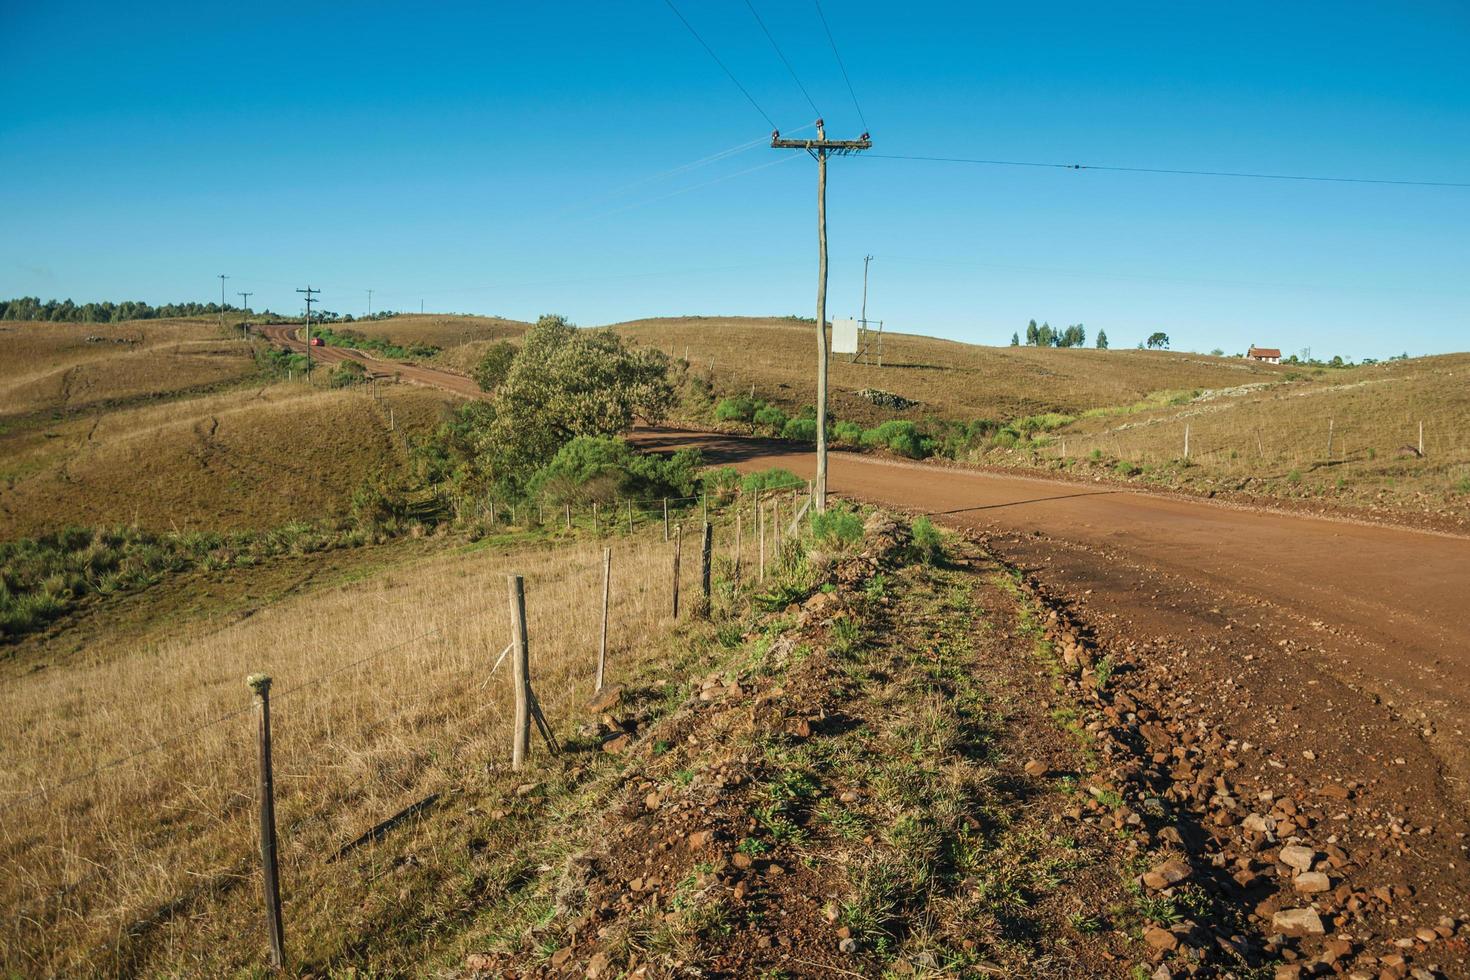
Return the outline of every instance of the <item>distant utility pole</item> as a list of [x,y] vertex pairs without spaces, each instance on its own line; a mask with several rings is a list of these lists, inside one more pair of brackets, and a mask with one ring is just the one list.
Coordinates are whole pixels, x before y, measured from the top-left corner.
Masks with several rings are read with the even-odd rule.
[[[242,312],[248,313],[249,309],[248,300],[252,292],[239,292],[238,294],[242,299]],[[242,321],[242,334],[248,333],[248,323]]]
[[817,136],[815,140],[782,139],[778,131],[773,132],[771,146],[778,149],[797,149],[807,151],[818,163],[817,204],[819,258],[816,318],[816,336],[818,348],[817,387],[817,458],[814,497],[817,513],[825,510],[827,487],[827,443],[826,432],[828,353],[829,349],[826,328],[827,244],[825,196],[828,154],[847,155],[871,148],[871,141],[868,132],[855,140],[828,140],[825,135],[824,121],[819,118],[816,122]]
[[372,313],[372,297],[373,289],[367,289],[368,308],[367,313],[368,318],[371,319]]
[[306,323],[307,371],[309,375],[312,370],[311,333],[310,329],[311,323],[311,306],[314,301],[314,295],[321,291],[308,285],[305,289],[298,288],[296,292],[305,294],[306,312]]
[[420,312],[422,315],[424,308],[424,303],[422,299],[421,298],[420,307]]
[[219,325],[222,331],[224,322],[225,296],[225,280],[230,277],[224,274],[218,274],[221,281],[221,300],[219,314]]

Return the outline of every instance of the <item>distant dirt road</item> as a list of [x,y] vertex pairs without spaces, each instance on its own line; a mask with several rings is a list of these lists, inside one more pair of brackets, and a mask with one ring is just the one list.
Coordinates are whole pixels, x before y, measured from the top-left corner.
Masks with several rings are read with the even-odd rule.
[[[439,388],[469,398],[484,398],[485,394],[473,380],[451,372],[401,362],[378,359],[366,352],[342,347],[323,346],[310,348],[311,357],[317,365],[331,365],[350,360],[362,363],[372,377],[397,377],[402,380]],[[302,328],[292,325],[279,325],[260,327],[260,334],[273,343],[300,353],[307,353],[307,345],[296,337],[296,332]]]

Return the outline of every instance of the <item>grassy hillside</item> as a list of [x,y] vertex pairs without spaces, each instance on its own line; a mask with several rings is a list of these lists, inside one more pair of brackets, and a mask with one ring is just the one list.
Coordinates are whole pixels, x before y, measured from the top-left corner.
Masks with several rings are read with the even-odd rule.
[[229,530],[273,527],[290,521],[340,518],[354,489],[376,472],[393,472],[405,463],[403,435],[421,435],[437,426],[455,399],[441,392],[410,385],[379,385],[375,399],[364,388],[332,389],[282,381],[258,364],[248,343],[221,335],[214,320],[154,320],[114,325],[33,323],[0,325],[0,540],[35,535],[71,524],[94,525],[132,524],[158,530],[201,528]]
[[[884,336],[884,366],[853,363],[848,355],[833,356],[830,376],[832,409],[838,417],[868,423],[896,415],[856,395],[862,389],[881,389],[920,403],[899,417],[918,418],[928,414],[957,419],[989,418],[1003,420],[1045,412],[1079,412],[1096,406],[1132,403],[1157,390],[1231,386],[1284,377],[1287,368],[1246,363],[1238,359],[1157,351],[986,347],[895,332]],[[753,384],[757,394],[789,410],[814,403],[815,336],[813,324],[776,318],[685,317],[634,321],[612,325],[613,329],[638,342],[683,357],[687,349],[693,373],[711,378],[717,393],[748,392]]]
[[245,378],[257,370],[247,343],[222,335],[215,320],[185,319],[132,321],[118,324],[0,323],[0,431],[10,427],[17,419],[43,414],[80,412],[99,406],[150,399]]

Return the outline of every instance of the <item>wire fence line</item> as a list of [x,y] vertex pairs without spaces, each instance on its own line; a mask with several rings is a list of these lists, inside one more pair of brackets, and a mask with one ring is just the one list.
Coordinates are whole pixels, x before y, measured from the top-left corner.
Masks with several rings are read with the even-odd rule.
[[[44,817],[64,829],[64,839],[16,853],[17,833],[37,834],[39,827],[2,833],[21,893],[44,898],[14,903],[12,920],[22,932],[55,929],[54,916],[81,921],[92,904],[114,902],[113,893],[157,895],[155,910],[196,899],[202,882],[260,876],[249,864],[247,815],[254,795],[240,739],[213,737],[212,750],[193,748],[140,778],[135,774]],[[479,719],[505,709],[503,695],[475,699],[470,713],[444,712],[436,702],[435,683],[443,690],[467,669],[485,674],[478,688],[487,689],[507,654],[496,647],[464,650],[465,626],[437,624],[281,688],[271,700],[295,698],[337,677],[438,636],[448,659],[437,659],[418,697],[402,698],[400,689],[353,683],[325,701],[302,701],[308,711],[281,731],[281,775],[291,787],[320,772],[337,785],[324,795],[295,791],[289,795],[282,825],[288,835],[319,823],[323,833],[355,837],[362,812],[343,801],[360,798],[370,782],[369,798],[390,799],[415,789],[412,757],[433,754],[446,745],[473,747],[499,742],[501,724],[480,731]],[[613,535],[620,553],[635,563],[632,584],[614,585],[611,604],[619,622],[637,622],[652,609],[667,617],[670,546],[645,533],[635,538]],[[250,706],[219,714],[5,804],[0,810],[8,819],[34,802],[107,775],[140,758],[199,741],[197,737],[252,713]],[[176,826],[209,826],[216,855],[225,844],[237,855],[227,867],[193,852],[168,833],[103,834],[104,840],[90,840],[84,829],[90,820],[114,820],[146,799]],[[603,556],[581,548],[545,569],[538,588],[560,582],[558,596],[590,593],[600,587]],[[557,680],[542,700],[552,717],[564,720],[574,701],[592,692],[588,653],[572,688]],[[711,503],[711,513],[729,516],[770,495],[804,489],[805,482],[791,482]],[[290,868],[315,861],[319,848],[296,846],[288,855]],[[412,723],[400,729],[396,717],[410,702],[419,705]],[[590,616],[573,645],[592,649]],[[699,581],[698,554],[684,566],[683,578]],[[756,527],[747,532],[746,560],[754,565]],[[189,779],[181,766],[202,766],[199,780]],[[506,619],[503,610],[491,615],[490,632]],[[496,554],[496,565],[514,564],[516,555]],[[39,865],[26,869],[26,853],[34,853]],[[544,609],[532,629],[546,630]],[[110,882],[105,896],[97,891],[98,880]],[[157,794],[166,788],[173,799],[160,802]],[[688,504],[701,496],[670,498]],[[57,872],[76,870],[58,883]],[[395,753],[409,761],[388,764]]]

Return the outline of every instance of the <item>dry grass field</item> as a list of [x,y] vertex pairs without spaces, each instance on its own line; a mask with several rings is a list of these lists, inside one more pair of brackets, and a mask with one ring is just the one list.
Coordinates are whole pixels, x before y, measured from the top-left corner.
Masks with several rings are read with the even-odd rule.
[[155,398],[241,379],[256,371],[249,349],[242,341],[222,336],[215,320],[146,320],[118,324],[0,323],[0,432],[18,419],[44,413],[72,413],[100,406]]
[[[899,416],[915,419],[927,414],[962,420],[989,418],[1002,420],[1049,411],[1073,413],[1100,406],[1132,403],[1159,389],[1227,387],[1283,377],[1287,368],[1247,363],[1237,359],[1158,351],[987,347],[907,334],[887,333],[884,342],[884,366],[853,363],[848,355],[833,356],[830,379],[832,411],[839,417],[869,424],[895,415],[854,394],[868,388],[893,392],[921,404]],[[692,370],[698,377],[711,377],[717,394],[750,392],[790,410],[815,403],[811,366],[816,356],[813,324],[778,318],[701,317],[652,319],[616,324],[612,328],[634,341],[684,357],[687,348]]]
[[[668,654],[668,547],[650,533],[608,540],[578,540],[553,547],[486,541],[456,547],[308,595],[296,596],[226,624],[207,621],[126,650],[100,640],[60,671],[10,670],[0,736],[9,758],[0,780],[0,858],[7,915],[0,933],[3,967],[19,974],[219,974],[252,969],[261,962],[264,939],[255,866],[255,734],[244,677],[259,670],[272,674],[276,778],[286,912],[294,961],[320,964],[345,955],[374,920],[436,897],[413,888],[455,888],[453,854],[437,854],[439,883],[380,864],[370,847],[337,864],[335,848],[429,793],[513,796],[517,781],[492,769],[508,760],[510,670],[491,670],[509,635],[506,573],[526,575],[533,672],[539,697],[555,728],[567,737],[572,707],[590,695],[598,631],[603,545],[614,548],[609,680],[622,682],[642,659]],[[466,814],[462,798],[440,832],[452,835]],[[686,562],[685,590],[695,589],[697,570]],[[427,862],[433,841],[418,841]]]
[[405,461],[401,442],[390,434],[388,406],[398,429],[416,434],[436,428],[453,399],[443,393],[412,385],[382,385],[383,407],[361,389],[327,389],[296,382],[266,384],[16,426],[0,436],[0,538],[25,537],[66,525],[136,524],[149,529],[242,529],[274,526],[295,520],[336,518],[345,512],[351,492],[376,471],[391,472]]

